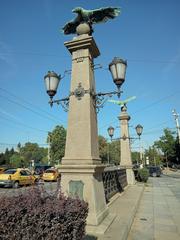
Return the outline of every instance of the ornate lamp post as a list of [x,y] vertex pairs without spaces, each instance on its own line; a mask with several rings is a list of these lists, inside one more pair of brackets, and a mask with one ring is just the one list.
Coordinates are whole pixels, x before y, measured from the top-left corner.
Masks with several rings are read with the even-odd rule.
[[[143,125],[142,127],[139,123],[135,128],[138,136],[139,136],[139,155],[140,163],[142,163],[142,158],[141,143],[140,136],[141,136],[143,129]],[[139,165],[139,162],[136,163]]]
[[[114,134],[114,129],[111,125],[109,128],[108,126],[107,132],[108,130],[108,134],[111,139],[111,143],[112,142],[112,138]],[[108,164],[110,164],[110,145],[108,142]]]
[[[121,166],[126,168],[127,181],[129,185],[135,184],[135,179],[133,170],[131,153],[130,142],[129,129],[128,122],[130,119],[130,117],[127,112],[127,108],[128,107],[124,106],[122,107],[121,108],[121,113],[119,117],[121,130],[121,159],[120,164]],[[139,131],[139,128],[138,129]]]
[[[130,144],[130,139],[136,139],[129,136],[129,129],[128,122],[130,119],[130,117],[127,112],[127,106],[124,104],[121,108],[121,113],[119,117],[118,117],[120,121],[121,134],[120,141],[121,155],[120,162],[120,166],[126,168],[127,182],[131,185],[135,183],[134,173],[132,169],[132,162]],[[142,133],[143,127],[139,124],[135,127],[138,138],[139,140]],[[112,128],[111,126],[110,129]]]
[[[102,180],[102,173],[104,170],[105,166],[101,164],[101,160],[99,157],[98,138],[97,123],[97,112],[101,106],[102,107],[105,100],[104,98],[116,94],[119,98],[121,93],[120,88],[125,79],[126,62],[118,58],[115,58],[110,65],[109,68],[113,77],[113,80],[117,87],[117,91],[103,93],[103,92],[96,93],[94,74],[94,58],[98,57],[100,54],[99,50],[94,39],[91,35],[92,31],[92,26],[88,23],[92,20],[83,20],[84,15],[67,24],[63,28],[65,34],[75,33],[79,36],[74,37],[73,40],[64,43],[64,44],[72,56],[72,71],[70,93],[68,96],[62,99],[52,100],[55,94],[61,77],[53,72],[48,72],[44,79],[46,84],[47,92],[50,97],[50,102],[51,107],[55,103],[60,104],[68,110],[68,121],[66,141],[65,154],[60,168],[61,176],[61,186],[62,192],[75,197],[77,196],[82,199],[88,202],[89,212],[87,219],[87,232],[89,233],[97,231],[97,227],[108,214],[108,208],[106,204],[105,197],[104,188]],[[119,8],[112,8],[111,12],[113,13],[115,18],[119,13]],[[75,9],[75,11],[79,15],[83,13],[83,9],[79,8]],[[102,9],[98,9],[98,13],[102,15]],[[110,215],[107,219],[110,223],[112,220]],[[82,19],[82,24],[78,19]],[[106,9],[109,11],[110,7]]]
[[[117,87],[117,91],[103,92],[96,93],[95,89],[95,85],[93,63],[93,59],[99,56],[99,51],[93,38],[87,34],[82,35],[78,36],[71,41],[65,43],[65,45],[72,55],[72,66],[71,87],[69,96],[61,99],[55,100],[53,98],[56,94],[59,83],[62,77],[54,72],[48,72],[44,78],[47,93],[50,97],[49,105],[53,106],[54,103],[61,104],[64,108],[69,110],[65,152],[60,169],[61,173],[61,186],[63,192],[73,196],[77,195],[89,203],[89,214],[87,220],[87,231],[90,232],[93,226],[97,226],[108,214],[108,208],[106,204],[102,179],[102,173],[105,166],[101,164],[101,160],[99,157],[98,141],[97,124],[97,112],[103,105],[105,97],[116,95],[119,97],[122,92],[120,88],[125,80],[125,75],[127,63],[119,58],[114,58],[112,62],[109,65],[109,69],[113,78],[113,81]],[[112,139],[113,133],[112,127],[109,132]]]
[[65,73],[63,77],[62,77],[53,71],[48,71],[44,78],[45,83],[46,91],[50,98],[50,99],[49,103],[52,107],[54,103],[61,104],[63,108],[67,111],[69,106],[69,102],[70,96],[75,96],[79,101],[86,94],[90,94],[94,102],[95,108],[96,106],[97,111],[99,111],[99,108],[103,107],[105,100],[104,98],[107,96],[111,97],[113,95],[117,95],[120,99],[120,96],[122,92],[120,89],[125,80],[126,69],[127,65],[127,61],[125,61],[117,57],[115,57],[109,65],[109,69],[111,73],[114,82],[117,88],[117,91],[104,92],[100,92],[96,93],[94,89],[88,88],[90,89],[85,89],[82,87],[82,83],[79,83],[75,90],[70,92],[69,96],[66,97],[61,99],[53,100],[53,98],[56,94],[57,93],[57,89],[61,79],[65,77]]

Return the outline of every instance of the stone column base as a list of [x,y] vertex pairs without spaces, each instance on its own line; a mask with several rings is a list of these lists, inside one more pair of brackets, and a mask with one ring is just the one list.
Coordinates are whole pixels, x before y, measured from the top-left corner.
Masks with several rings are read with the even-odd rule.
[[91,226],[95,226],[99,225],[108,214],[109,213],[107,205],[106,205],[104,189],[102,178],[102,173],[105,167],[104,165],[65,165],[65,164],[60,166],[59,170],[61,174],[61,187],[62,191],[65,195],[72,196],[77,196],[87,202],[88,202],[89,212],[87,219],[87,224]]
[[126,166],[128,165],[124,166],[126,165],[121,166],[123,165],[120,166],[126,169],[126,171],[127,181],[128,185],[134,185],[136,183],[133,168],[132,170],[133,166],[131,165]]

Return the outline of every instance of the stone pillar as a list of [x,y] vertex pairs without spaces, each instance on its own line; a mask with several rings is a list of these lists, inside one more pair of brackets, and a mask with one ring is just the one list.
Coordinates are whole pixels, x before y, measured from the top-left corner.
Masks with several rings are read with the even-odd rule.
[[130,120],[130,116],[128,115],[126,106],[123,106],[121,109],[121,113],[119,117],[120,122],[121,134],[121,142],[120,140],[121,146],[121,159],[120,164],[121,166],[126,168],[127,181],[129,185],[135,184],[135,180],[134,173],[132,169],[132,162],[130,144],[129,132],[128,121]]
[[65,45],[71,54],[72,56],[72,71],[70,95],[68,121],[65,154],[64,158],[62,160],[62,165],[60,166],[62,191],[68,195],[77,195],[89,203],[89,213],[87,219],[87,229],[92,229],[91,227],[99,225],[108,214],[108,210],[105,199],[104,188],[102,178],[102,173],[104,169],[104,165],[101,164],[101,160],[99,157],[98,142],[97,119],[95,104],[92,94],[95,90],[95,84],[93,66],[93,59],[100,55],[98,48],[92,36],[85,34],[73,38],[73,41],[65,42]]

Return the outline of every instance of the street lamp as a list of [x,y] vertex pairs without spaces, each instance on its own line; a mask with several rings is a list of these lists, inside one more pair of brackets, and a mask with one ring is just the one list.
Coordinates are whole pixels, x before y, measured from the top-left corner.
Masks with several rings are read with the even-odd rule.
[[[112,142],[112,138],[114,134],[114,130],[115,130],[111,125],[109,128],[108,126],[107,132],[108,130],[108,134],[111,139],[111,143]],[[110,145],[108,142],[108,164],[110,164]]]
[[58,75],[53,71],[47,71],[49,72],[45,75],[44,79],[47,91],[47,93],[50,97],[52,99],[56,93],[57,92],[57,88],[59,84],[61,77],[62,76]]
[[[140,139],[141,134],[142,136],[143,127],[139,124],[135,127],[136,131],[136,132],[138,136],[138,138],[132,137],[127,137],[125,134],[121,137],[120,137],[112,140],[120,140],[121,139],[125,141],[127,139]],[[111,126],[107,129],[109,136],[111,137],[111,141],[114,134],[114,130],[116,130]]]
[[[116,85],[119,90],[121,86],[125,80],[126,69],[127,65],[127,61],[125,61],[117,57],[115,57],[111,63],[109,65],[109,69],[112,75],[113,80]],[[119,96],[120,98],[120,95]]]
[[136,132],[139,137],[139,140],[142,133],[143,129],[143,125],[142,127],[139,123],[135,128],[136,130]]
[[111,139],[112,142],[112,138],[114,134],[114,130],[115,130],[111,125],[110,128],[109,126],[107,130],[109,135]]
[[[140,162],[142,162],[142,157],[141,146],[140,137],[142,133],[143,129],[143,127],[139,124],[135,127],[136,131],[136,132],[139,137],[139,150]],[[139,162],[136,163],[139,165]]]
[[44,78],[46,89],[46,91],[50,98],[50,99],[49,103],[52,107],[54,103],[61,104],[63,108],[64,108],[66,112],[68,110],[69,102],[69,97],[74,95],[78,100],[82,100],[80,99],[86,94],[90,94],[94,100],[94,104],[97,110],[98,113],[100,107],[101,108],[102,108],[106,100],[105,101],[105,96],[112,97],[112,95],[117,95],[119,99],[122,92],[120,89],[125,80],[125,76],[126,72],[127,62],[117,57],[115,57],[109,65],[109,70],[111,73],[113,80],[113,81],[117,87],[117,91],[107,92],[100,92],[96,93],[93,89],[84,89],[81,84],[82,83],[79,83],[75,90],[70,92],[69,96],[66,97],[61,99],[55,100],[52,98],[56,95],[58,86],[60,81],[63,77],[62,77],[53,71],[48,71]]

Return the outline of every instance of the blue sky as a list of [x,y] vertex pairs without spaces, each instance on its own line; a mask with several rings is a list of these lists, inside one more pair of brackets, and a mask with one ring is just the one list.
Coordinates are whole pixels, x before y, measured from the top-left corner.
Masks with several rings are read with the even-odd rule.
[[[153,0],[149,1],[139,0],[105,0],[101,1],[79,0],[40,0],[36,1],[18,0],[14,1],[6,0],[1,0],[0,13],[0,131],[0,151],[13,147],[19,142],[23,144],[28,141],[38,143],[43,146],[46,142],[47,132],[52,130],[58,123],[67,127],[67,115],[60,106],[55,106],[51,109],[48,103],[48,97],[45,91],[43,79],[48,70],[53,70],[59,74],[71,69],[71,58],[63,43],[72,39],[73,35],[65,36],[60,31],[64,24],[75,16],[70,12],[74,7],[79,6],[89,9],[110,6],[120,6],[122,10],[121,15],[117,18],[104,24],[94,25],[94,37],[101,53],[94,63],[103,65],[103,69],[96,69],[95,74],[97,91],[110,91],[115,89],[111,76],[107,68],[114,56],[120,57],[128,61],[126,80],[122,87],[123,92],[121,96],[121,100],[125,99],[130,96],[134,96],[138,98],[128,104],[128,111],[131,116],[130,127],[131,136],[135,136],[135,126],[139,123],[144,126],[142,141],[145,149],[162,135],[163,128],[167,127],[175,129],[175,122],[172,115],[172,108],[180,113],[179,97],[180,93],[180,30],[179,26],[180,18],[180,0]],[[115,127],[119,126],[118,118],[120,107],[107,102],[98,114],[98,125],[99,133],[107,138],[107,128],[111,125]],[[66,75],[60,84],[57,97],[61,98],[68,95],[70,84],[70,75]],[[115,132],[115,137],[119,137],[119,131],[118,127]],[[136,140],[133,145],[134,149],[139,145]]]

